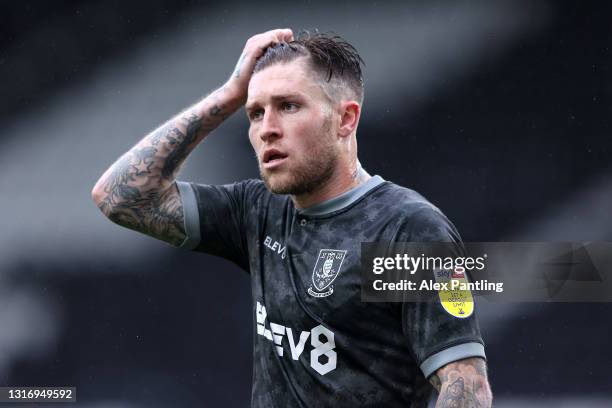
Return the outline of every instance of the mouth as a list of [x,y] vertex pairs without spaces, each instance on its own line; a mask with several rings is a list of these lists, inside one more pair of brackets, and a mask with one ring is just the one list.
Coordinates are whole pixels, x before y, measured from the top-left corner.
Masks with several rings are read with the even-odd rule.
[[262,159],[263,166],[265,169],[269,169],[280,166],[284,162],[288,159],[288,155],[276,149],[269,149],[264,152]]

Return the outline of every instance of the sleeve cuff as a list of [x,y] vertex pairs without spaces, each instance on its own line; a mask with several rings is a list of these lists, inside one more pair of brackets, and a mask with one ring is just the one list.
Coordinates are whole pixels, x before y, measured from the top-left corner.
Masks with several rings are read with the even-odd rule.
[[468,343],[460,344],[443,350],[429,357],[421,363],[420,367],[426,379],[427,378],[440,368],[449,363],[463,359],[473,357],[479,357],[486,358],[483,345],[476,342],[472,342]]
[[190,183],[177,181],[177,185],[182,202],[184,217],[185,239],[179,248],[190,250],[195,249],[201,241],[200,232],[199,212],[195,193]]

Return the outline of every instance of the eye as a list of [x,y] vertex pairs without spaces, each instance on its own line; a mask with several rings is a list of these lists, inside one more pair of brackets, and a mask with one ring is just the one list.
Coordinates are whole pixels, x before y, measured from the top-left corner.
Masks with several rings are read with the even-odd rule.
[[288,102],[283,102],[281,106],[282,110],[288,112],[293,112],[297,111],[299,107],[296,103]]
[[248,116],[251,121],[256,121],[262,118],[264,111],[263,113],[263,109],[256,109],[251,111],[250,111]]

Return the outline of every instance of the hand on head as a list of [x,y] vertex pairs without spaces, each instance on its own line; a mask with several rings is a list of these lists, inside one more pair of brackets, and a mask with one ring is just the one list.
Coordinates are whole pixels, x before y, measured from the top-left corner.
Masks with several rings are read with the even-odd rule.
[[230,78],[225,85],[228,89],[232,90],[243,103],[246,102],[248,86],[252,73],[258,58],[262,56],[267,48],[281,42],[290,42],[294,40],[292,29],[276,29],[255,35],[248,39],[234,70]]

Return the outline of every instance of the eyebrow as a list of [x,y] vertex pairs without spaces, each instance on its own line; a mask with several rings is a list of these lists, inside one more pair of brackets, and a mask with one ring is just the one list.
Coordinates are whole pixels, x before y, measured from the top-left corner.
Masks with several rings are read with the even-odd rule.
[[[286,93],[288,94],[284,94],[274,95],[271,97],[272,101],[280,101],[288,99],[301,98],[303,96],[299,93]],[[258,106],[259,106],[259,103],[255,101],[256,102],[247,103],[245,106],[245,110],[249,111]]]

